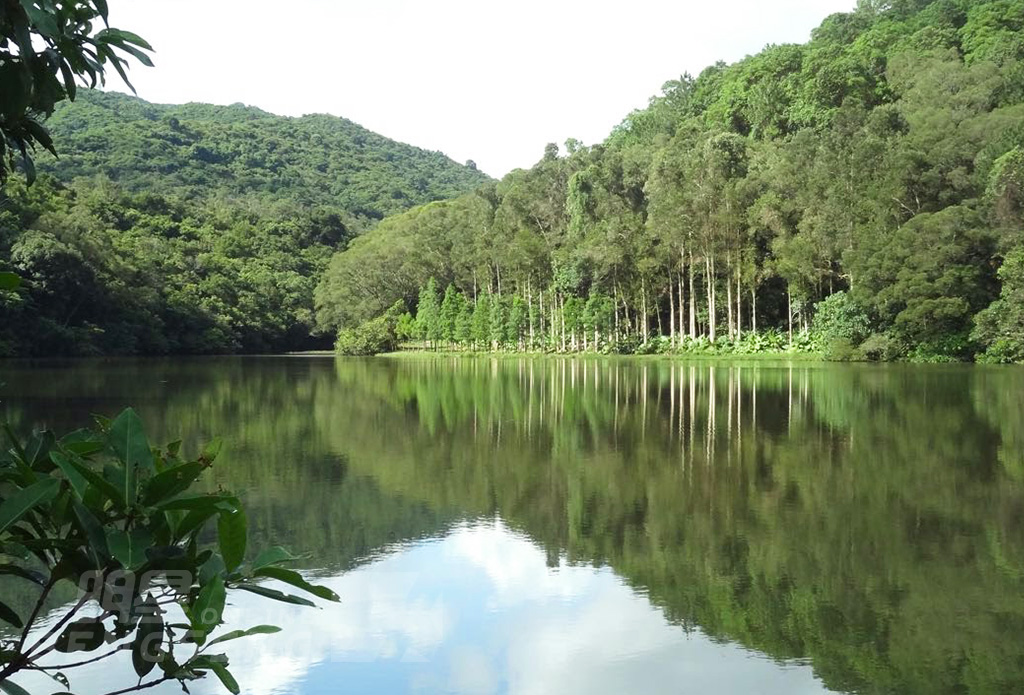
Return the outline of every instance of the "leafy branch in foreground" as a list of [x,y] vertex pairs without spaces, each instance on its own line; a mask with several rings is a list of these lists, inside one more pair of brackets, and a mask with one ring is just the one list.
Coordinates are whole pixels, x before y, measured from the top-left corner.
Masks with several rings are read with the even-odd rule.
[[[147,67],[153,64],[148,54],[153,48],[135,33],[108,27],[108,8],[106,0],[7,0],[0,4],[0,153],[0,186],[13,167],[16,154],[20,154],[29,183],[35,179],[35,167],[30,153],[38,145],[56,155],[52,139],[40,120],[52,114],[55,104],[67,99],[75,100],[78,79],[91,87],[105,83],[105,68],[112,66],[128,87],[134,90],[127,76],[128,61],[123,55],[132,56]],[[94,30],[101,22],[104,28]]]
[[[130,651],[137,682],[109,695],[145,689],[170,680],[184,684],[213,673],[232,694],[240,691],[225,655],[210,648],[240,637],[277,632],[278,627],[263,625],[219,634],[228,589],[240,589],[282,602],[313,606],[313,600],[261,585],[267,579],[285,583],[316,598],[337,602],[338,596],[326,587],[314,585],[286,565],[296,558],[280,548],[270,548],[248,562],[246,514],[238,498],[224,491],[200,495],[190,490],[214,462],[220,444],[210,444],[196,459],[183,458],[178,441],[162,449],[150,448],[139,416],[129,408],[112,421],[99,419],[96,430],[77,430],[58,439],[50,431],[36,432],[23,442],[4,426],[11,447],[0,455],[0,572],[31,585],[36,600],[29,611],[0,601],[0,619],[17,630],[16,636],[0,640],[0,691],[21,695],[27,692],[10,678],[23,672],[42,672],[69,689],[65,671]],[[71,582],[79,588],[79,599],[53,613],[46,629],[41,624],[47,600],[61,582]],[[204,529],[216,523],[217,547],[206,547]],[[81,653],[85,658],[54,661],[58,654]]]

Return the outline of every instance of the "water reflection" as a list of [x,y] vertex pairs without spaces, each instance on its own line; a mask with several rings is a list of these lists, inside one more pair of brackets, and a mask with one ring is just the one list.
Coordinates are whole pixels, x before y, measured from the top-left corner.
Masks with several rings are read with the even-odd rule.
[[[112,412],[114,402],[137,404],[147,420],[163,427],[159,439],[229,433],[229,458],[217,471],[222,483],[245,491],[257,543],[278,542],[314,552],[308,568],[328,577],[345,602],[342,608],[265,618],[294,626],[286,639],[268,638],[257,650],[240,652],[244,681],[272,688],[279,673],[281,692],[335,692],[346,683],[381,692],[549,692],[585,686],[590,692],[655,691],[660,683],[690,684],[693,691],[739,692],[864,691],[897,693],[1006,692],[1024,688],[1024,537],[1024,371],[1009,369],[788,364],[716,364],[565,359],[348,360],[275,358],[0,367],[7,414],[23,426],[44,420],[64,428],[82,411]],[[312,647],[295,635],[330,635]]]
[[[551,568],[542,549],[496,520],[457,525],[447,536],[394,549],[391,554],[326,581],[345,601],[320,612],[268,603],[248,594],[235,596],[227,617],[233,625],[270,623],[294,627],[285,636],[268,636],[226,645],[232,665],[244,678],[248,695],[305,695],[335,693],[577,694],[638,692],[649,693],[716,692],[800,694],[826,692],[807,665],[774,663],[738,646],[716,643],[697,630],[681,631],[609,570],[563,564]],[[76,692],[98,692],[112,671],[108,665],[76,676]],[[216,682],[200,682],[189,688],[199,695],[222,693]],[[179,689],[169,686],[154,692],[174,692]]]

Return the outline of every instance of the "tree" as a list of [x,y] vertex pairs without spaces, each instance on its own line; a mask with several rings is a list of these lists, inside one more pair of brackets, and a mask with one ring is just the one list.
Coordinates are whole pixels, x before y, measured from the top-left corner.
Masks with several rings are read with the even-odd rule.
[[491,339],[491,305],[492,297],[488,291],[478,297],[474,307],[472,317],[472,340],[475,347],[484,346],[488,345]]
[[440,335],[440,307],[435,279],[431,277],[425,286],[421,289],[417,306],[416,321],[417,333],[419,338],[433,343],[437,341]]
[[456,335],[456,323],[466,298],[452,284],[448,284],[438,314],[438,339],[453,343]]
[[[127,75],[128,61],[124,55],[133,57],[145,65],[153,66],[148,53],[153,49],[144,39],[130,32],[109,27],[106,0],[75,0],[71,2],[5,2],[0,13],[0,83],[3,87],[2,107],[0,111],[0,186],[5,182],[19,155],[29,182],[35,181],[35,169],[32,154],[37,145],[55,154],[53,139],[39,120],[52,114],[57,102],[76,97],[78,79],[92,87],[105,83],[106,69],[112,66],[131,89]],[[94,31],[101,22],[104,28]]]
[[474,311],[471,307],[470,303],[463,298],[459,305],[459,312],[456,317],[454,338],[457,343],[462,346],[467,346],[474,341]]
[[1008,254],[999,270],[999,277],[1002,282],[1002,288],[1000,297],[976,316],[973,336],[985,347],[984,360],[992,362],[1017,363],[1024,362],[1024,246],[1018,246]]
[[528,316],[526,302],[518,294],[513,296],[508,311],[508,318],[506,326],[505,341],[520,348],[522,347],[522,340],[525,331],[528,325]]
[[488,338],[494,351],[505,346],[508,334],[508,311],[506,298],[499,294],[490,295],[489,302],[490,315],[489,318],[489,334]]

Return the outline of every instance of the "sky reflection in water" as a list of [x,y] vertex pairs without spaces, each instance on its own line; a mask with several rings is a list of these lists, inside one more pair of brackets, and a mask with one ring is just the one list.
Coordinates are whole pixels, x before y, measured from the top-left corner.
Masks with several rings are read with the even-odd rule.
[[[631,589],[609,569],[567,564],[549,568],[544,551],[497,519],[460,524],[444,537],[398,546],[372,562],[322,581],[342,596],[342,602],[320,610],[277,604],[243,592],[232,593],[226,619],[235,628],[269,623],[285,627],[281,634],[248,638],[224,645],[247,695],[312,695],[331,693],[561,694],[719,692],[806,694],[828,692],[803,663],[781,664],[737,645],[713,641],[700,632],[669,624],[647,597]],[[130,664],[84,669],[74,676],[75,692],[91,693],[111,684],[106,675],[130,672]],[[225,692],[213,678],[189,686],[196,695]],[[175,684],[151,692],[181,692]]]

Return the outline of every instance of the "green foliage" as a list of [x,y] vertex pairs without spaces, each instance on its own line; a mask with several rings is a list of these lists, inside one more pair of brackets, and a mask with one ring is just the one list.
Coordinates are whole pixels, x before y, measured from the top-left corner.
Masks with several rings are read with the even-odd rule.
[[1018,246],[1007,255],[999,271],[1002,288],[1000,297],[988,307],[977,315],[975,328],[972,336],[987,347],[983,355],[984,361],[1004,363],[1024,362],[1024,246]]
[[[317,291],[318,319],[323,330],[370,318],[398,299],[409,301],[431,276],[473,297],[481,287],[501,295],[501,306],[489,305],[490,342],[504,350],[529,332],[508,323],[516,298],[525,303],[533,350],[664,351],[704,336],[709,344],[744,345],[744,336],[771,329],[787,332],[786,350],[804,348],[839,358],[970,359],[986,345],[967,339],[976,315],[999,297],[998,260],[1004,249],[1020,242],[1024,90],[1020,0],[923,1],[862,3],[852,12],[832,15],[800,46],[772,46],[733,65],[716,64],[697,76],[670,81],[646,109],[630,114],[603,144],[587,147],[570,140],[565,156],[549,145],[534,168],[511,172],[500,183],[443,203],[435,203],[395,216],[334,257]],[[592,297],[610,298],[598,330],[587,316]]]
[[60,148],[60,159],[41,159],[39,167],[65,182],[104,175],[127,193],[147,193],[213,202],[220,199],[237,200],[252,209],[277,206],[285,202],[305,208],[328,207],[342,211],[349,225],[363,229],[376,220],[431,201],[460,195],[488,181],[486,175],[462,166],[439,152],[431,152],[387,139],[348,120],[325,115],[312,115],[296,118],[277,116],[252,107],[197,104],[163,106],[115,93],[83,92],[75,103],[60,106],[48,124]]
[[[7,427],[11,448],[0,455],[0,555],[5,559],[0,571],[27,579],[37,597],[31,612],[20,614],[4,604],[0,617],[21,633],[5,641],[0,681],[17,688],[9,678],[30,669],[63,679],[58,667],[38,663],[47,652],[95,652],[106,644],[111,650],[90,660],[99,661],[127,649],[132,655],[136,684],[119,693],[146,688],[167,681],[187,682],[214,672],[232,693],[240,692],[228,669],[227,656],[208,652],[214,644],[250,634],[266,634],[278,629],[264,625],[210,639],[219,630],[228,590],[253,591],[292,604],[313,605],[307,599],[262,587],[261,578],[272,577],[325,600],[339,600],[330,590],[314,586],[280,566],[291,558],[286,554],[267,559],[261,564],[247,563],[247,517],[238,498],[226,492],[195,494],[191,489],[215,461],[217,446],[208,447],[195,460],[182,457],[179,442],[162,449],[151,448],[139,417],[131,408],[93,430],[78,430],[60,438],[45,430],[19,441]],[[65,608],[43,638],[36,632],[47,596],[70,583],[84,592],[77,602]],[[207,529],[216,520],[217,546],[209,547]],[[96,609],[100,617],[74,617]],[[156,668],[159,674],[145,681]]]
[[69,2],[23,0],[19,2],[5,2],[0,9],[0,188],[4,184],[18,157],[30,184],[37,178],[33,155],[37,146],[56,155],[53,138],[40,121],[52,114],[56,105],[64,99],[76,99],[77,81],[84,81],[91,87],[105,83],[106,72],[111,66],[131,88],[127,75],[129,56],[148,66],[154,65],[148,55],[153,49],[145,40],[131,32],[109,27],[107,0],[76,0]]
[[335,342],[336,354],[348,356],[369,356],[397,350],[399,346],[400,332],[405,335],[411,327],[411,319],[404,310],[404,305],[397,303],[383,315],[365,322],[357,327],[340,331]]
[[14,301],[0,301],[0,339],[17,355],[139,354],[259,352],[307,349],[321,344],[312,336],[315,277],[326,265],[333,249],[351,236],[338,209],[303,209],[287,204],[263,210],[260,217],[230,204],[196,207],[193,203],[151,194],[127,195],[103,181],[62,186],[45,176],[30,189],[12,178],[0,196],[0,263],[21,275],[25,283]]
[[812,327],[815,337],[823,346],[825,358],[837,361],[848,361],[856,357],[855,347],[864,341],[870,333],[870,321],[866,313],[856,305],[848,292],[837,292],[815,305],[815,311]]
[[419,294],[419,299],[417,303],[416,321],[417,337],[424,340],[435,341],[440,337],[441,330],[440,321],[440,314],[441,310],[438,298],[438,292],[434,278],[430,278]]
[[474,346],[485,345],[489,342],[491,334],[491,307],[492,297],[488,292],[479,297],[473,309],[472,320],[472,339]]
[[[25,279],[24,291],[0,301],[0,354],[78,354],[273,351],[311,348],[346,328],[345,344],[360,345],[362,328],[397,302],[417,308],[417,336],[432,343],[538,350],[662,350],[660,336],[667,335],[669,349],[702,336],[711,344],[741,345],[745,335],[771,329],[786,331],[789,346],[809,339],[815,305],[830,311],[829,296],[845,291],[863,316],[814,346],[834,355],[922,359],[969,359],[1000,341],[996,353],[1012,355],[1005,338],[984,327],[968,340],[973,325],[994,325],[979,314],[1000,297],[999,257],[1020,242],[1024,88],[1021,0],[861,2],[855,11],[829,16],[804,45],[771,46],[755,55],[668,82],[645,109],[633,112],[598,146],[548,144],[535,166],[495,182],[440,155],[393,143],[340,118],[280,118],[246,106],[156,106],[124,95],[89,93],[56,109],[48,125],[63,146],[60,160],[43,157],[39,165],[64,183],[45,182],[30,193],[12,187],[0,208],[0,259]],[[416,302],[431,278],[445,295]],[[598,321],[590,301],[606,297]],[[131,53],[132,37],[121,33],[121,49]]]
[[[54,355],[276,352],[327,347],[336,329],[316,330],[313,292],[333,253],[385,215],[434,199],[467,191],[487,179],[435,153],[428,153],[381,138],[349,122],[324,116],[289,119],[242,107],[158,106],[118,94],[83,91],[75,103],[60,107],[47,123],[61,147],[61,159],[40,158],[41,179],[30,189],[13,178],[0,193],[0,271],[17,270],[26,282],[16,300],[0,302],[0,354]],[[400,296],[375,308],[373,316],[384,312],[395,299],[416,299]]]

